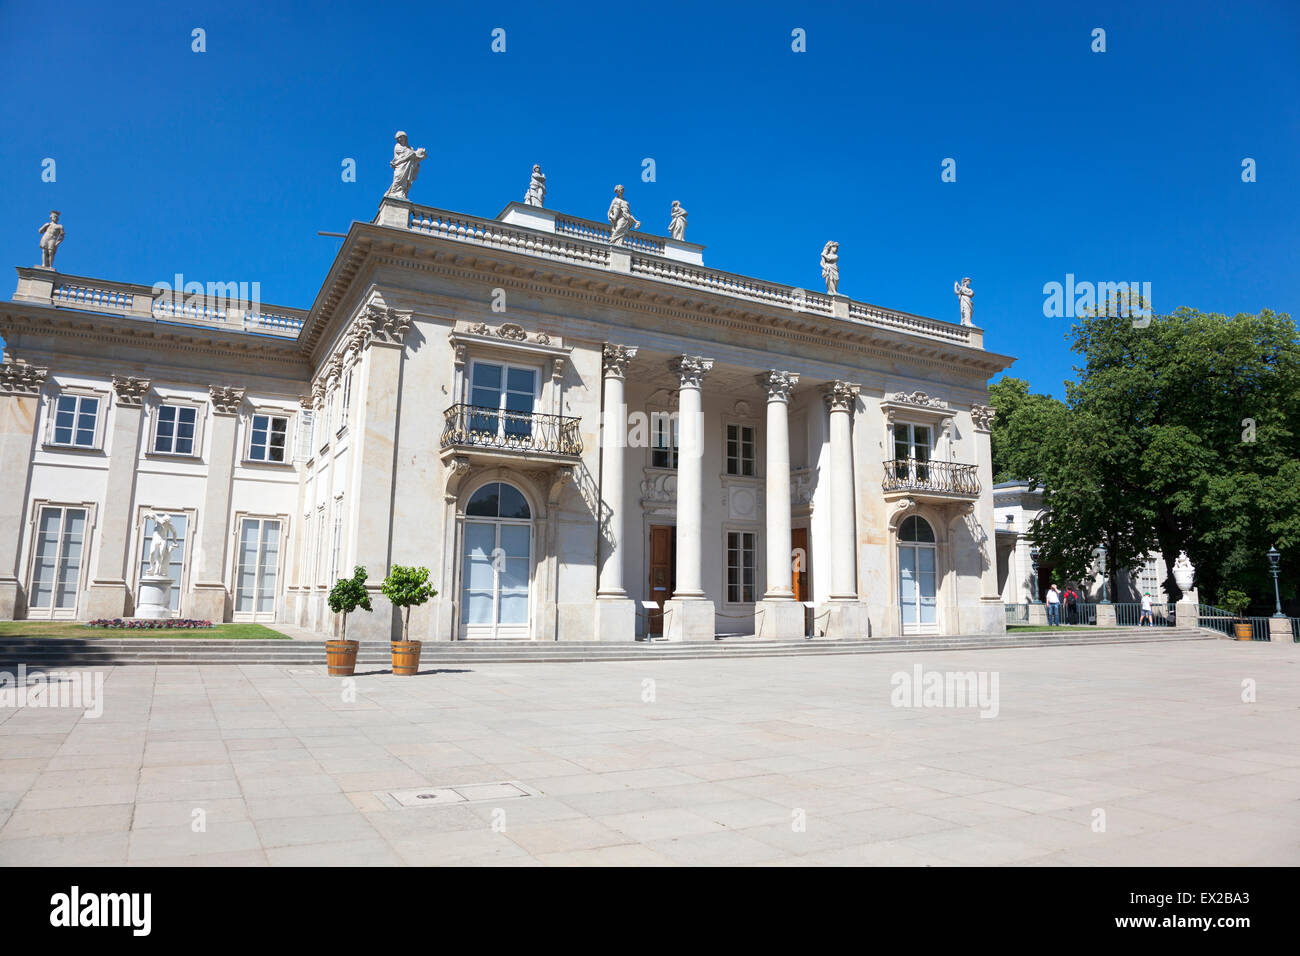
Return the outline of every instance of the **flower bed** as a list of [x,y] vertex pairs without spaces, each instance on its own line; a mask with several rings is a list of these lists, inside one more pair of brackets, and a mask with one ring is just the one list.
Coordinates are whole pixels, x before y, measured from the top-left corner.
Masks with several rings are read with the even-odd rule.
[[159,620],[143,619],[131,619],[116,618],[92,620],[86,626],[102,628],[123,629],[205,629],[214,627],[212,621],[192,619]]

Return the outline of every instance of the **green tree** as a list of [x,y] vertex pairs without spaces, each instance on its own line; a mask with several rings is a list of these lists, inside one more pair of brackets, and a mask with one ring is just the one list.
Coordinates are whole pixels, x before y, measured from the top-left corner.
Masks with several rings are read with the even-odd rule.
[[429,571],[426,567],[393,566],[381,586],[381,591],[395,607],[402,609],[403,617],[402,640],[408,640],[410,607],[422,605],[438,593],[428,583]]
[[990,404],[997,409],[991,428],[992,463],[994,482],[1025,481],[1041,483],[1045,473],[1044,464],[1064,437],[1067,408],[1064,403],[1048,395],[1030,393],[1028,381],[1007,376],[989,386]]
[[368,612],[372,611],[370,597],[364,586],[368,574],[364,567],[356,566],[352,578],[339,578],[328,595],[328,604],[332,612],[343,614],[342,639],[346,641],[347,615],[359,608]]

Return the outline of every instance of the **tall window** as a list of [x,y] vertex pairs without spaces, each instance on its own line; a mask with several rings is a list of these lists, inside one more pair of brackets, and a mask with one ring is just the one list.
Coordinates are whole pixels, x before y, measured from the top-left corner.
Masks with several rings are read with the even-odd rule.
[[49,611],[75,611],[76,607],[87,515],[86,509],[43,505],[38,516],[36,546],[31,595],[31,608]]
[[272,462],[284,462],[288,418],[258,414],[253,416],[250,437],[248,459],[253,461]]
[[76,395],[61,395],[56,399],[53,439],[54,444],[91,448],[95,447],[97,418],[100,402],[100,398]]
[[527,436],[532,434],[532,416],[535,410],[537,394],[538,372],[536,368],[489,362],[474,361],[471,378],[470,403],[475,408],[470,417],[470,430],[506,436]]
[[903,631],[907,633],[934,629],[937,625],[937,556],[934,531],[927,521],[914,515],[906,518],[899,528],[898,537],[899,580],[898,585],[899,602]]
[[754,601],[754,584],[755,564],[754,545],[755,535],[751,532],[727,532],[727,603],[748,603]]
[[751,426],[728,424],[726,428],[726,471],[727,475],[753,476],[755,472],[755,429]]
[[1150,594],[1154,601],[1159,599],[1159,583],[1155,558],[1148,557],[1141,570],[1139,578],[1139,600],[1142,594]]
[[276,519],[244,518],[240,526],[236,579],[235,612],[259,615],[274,615],[275,602],[278,573],[281,522]]
[[313,575],[317,584],[323,583],[326,571],[325,560],[326,522],[326,508],[322,505],[317,508],[316,520],[315,549],[313,555]]
[[352,368],[348,368],[342,378],[342,382],[340,424],[340,429],[349,423],[350,404],[353,372]]
[[197,410],[194,406],[165,404],[158,407],[153,449],[155,453],[183,455],[193,455],[197,416]]
[[910,477],[918,481],[928,481],[928,463],[931,457],[931,427],[897,422],[894,427],[896,468],[899,479]]
[[326,394],[326,398],[323,413],[323,425],[322,446],[329,441],[334,431],[334,389],[329,389]]
[[652,466],[660,468],[677,468],[679,456],[679,419],[677,414],[665,412],[652,412],[651,419]]
[[[173,584],[170,594],[170,607],[173,612],[179,612],[186,542],[188,515],[184,513],[170,512],[176,536],[175,546],[171,553],[168,571]],[[140,575],[147,573],[150,565],[150,554],[155,523],[151,516],[145,520],[141,545]]]
[[339,578],[342,560],[343,530],[343,498],[337,498],[334,502],[334,511],[330,553],[330,571],[327,583],[332,584]]

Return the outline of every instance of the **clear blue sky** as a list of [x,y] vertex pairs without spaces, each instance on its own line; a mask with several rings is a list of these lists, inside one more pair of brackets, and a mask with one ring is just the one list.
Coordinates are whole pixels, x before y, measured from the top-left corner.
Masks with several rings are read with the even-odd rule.
[[[411,196],[414,201],[489,217],[523,194],[533,161],[548,173],[548,207],[600,219],[618,181],[647,231],[664,233],[673,198],[690,210],[689,239],[707,245],[707,264],[817,290],[819,249],[829,237],[841,241],[841,292],[870,303],[955,319],[954,279],[970,274],[987,347],[1020,357],[1010,373],[1060,397],[1073,360],[1063,337],[1070,320],[1043,318],[1043,284],[1072,274],[1091,281],[1150,281],[1157,312],[1185,304],[1216,311],[1294,310],[1300,289],[1300,3],[1286,2],[945,3],[642,3],[561,5],[534,3],[0,3],[0,263],[39,263],[37,228],[57,206],[69,235],[57,259],[61,271],[151,284],[182,271],[188,280],[260,281],[264,302],[307,307],[320,286],[339,241],[315,235],[371,218],[390,179],[392,133],[400,127],[430,153]],[[957,159],[957,183],[939,181],[943,158]],[[1258,182],[1241,183],[1242,158],[1257,160]],[[489,51],[494,27],[507,30],[507,53]],[[791,52],[791,29],[807,31],[807,53]],[[340,181],[344,157],[357,160],[358,182]],[[206,29],[207,53],[190,52],[194,27]],[[1107,53],[1090,52],[1094,27],[1106,29]],[[656,159],[657,183],[640,181],[644,157]],[[57,160],[57,182],[41,182],[43,158]]]

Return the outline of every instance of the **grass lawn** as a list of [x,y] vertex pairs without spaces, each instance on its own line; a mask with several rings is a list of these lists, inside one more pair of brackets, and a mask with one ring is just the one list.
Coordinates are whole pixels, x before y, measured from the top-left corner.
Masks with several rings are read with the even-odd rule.
[[167,628],[140,630],[92,627],[69,621],[0,621],[0,638],[69,638],[92,639],[116,638],[215,639],[236,640],[241,639],[290,640],[286,635],[259,624],[249,623],[229,623],[201,629]]

